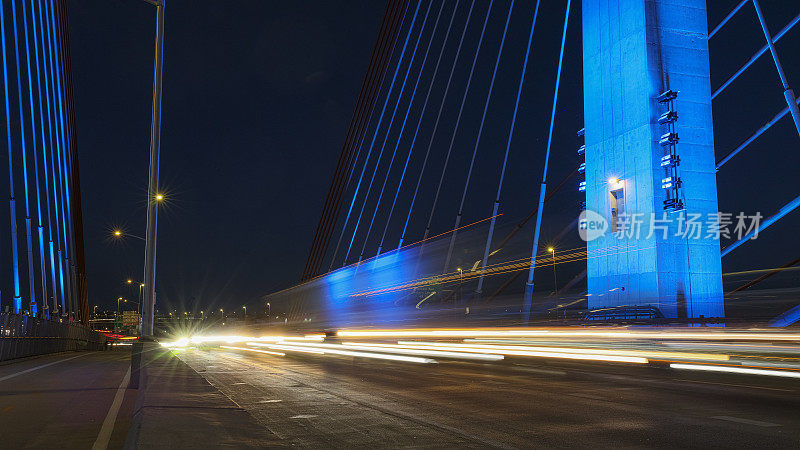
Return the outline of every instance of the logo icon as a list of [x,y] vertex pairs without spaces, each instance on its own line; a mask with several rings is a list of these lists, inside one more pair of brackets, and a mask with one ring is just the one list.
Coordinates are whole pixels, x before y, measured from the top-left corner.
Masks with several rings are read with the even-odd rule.
[[587,242],[594,240],[605,235],[608,228],[608,223],[605,218],[596,212],[589,210],[583,210],[579,217],[579,234],[582,239]]

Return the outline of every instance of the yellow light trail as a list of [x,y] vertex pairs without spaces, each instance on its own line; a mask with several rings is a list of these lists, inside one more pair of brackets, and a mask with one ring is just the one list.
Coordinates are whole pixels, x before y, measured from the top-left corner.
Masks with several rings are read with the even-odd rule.
[[487,337],[542,337],[551,338],[555,337],[578,338],[642,339],[705,340],[743,340],[766,341],[800,341],[800,333],[792,333],[715,331],[701,332],[685,332],[681,330],[674,330],[659,332],[622,330],[591,330],[569,331],[561,329],[489,328],[480,329],[406,329],[384,330],[341,330],[336,332],[338,337],[382,337],[386,338],[419,337],[464,338]]

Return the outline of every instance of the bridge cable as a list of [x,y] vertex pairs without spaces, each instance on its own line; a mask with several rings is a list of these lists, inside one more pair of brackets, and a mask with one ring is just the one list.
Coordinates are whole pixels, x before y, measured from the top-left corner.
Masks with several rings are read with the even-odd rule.
[[500,198],[506,169],[517,117],[520,100],[528,64],[536,22],[540,4],[540,0],[536,2],[523,65],[518,86],[514,108],[506,145],[505,153],[500,176],[498,184],[496,197],[493,205],[493,209],[482,262],[481,272],[476,289],[476,293],[481,293],[484,279],[484,274],[490,253],[489,253],[492,240],[500,203]]
[[[367,104],[374,105],[378,92],[375,87],[381,85],[374,80],[383,80],[384,75],[401,27],[406,15],[408,4],[407,0],[397,0],[388,4],[386,9],[377,40],[373,48],[367,75],[362,83],[357,103],[346,136],[322,212],[302,276],[303,281],[317,274],[329,242],[331,229],[335,224],[341,205],[342,195],[346,186],[342,185],[342,172],[355,163],[352,159],[354,137],[363,134],[368,121],[365,117],[364,110]],[[384,43],[388,40],[392,41],[391,48],[387,53]]]
[[9,192],[11,232],[12,264],[12,270],[14,286],[14,303],[11,307],[18,311],[17,301],[20,297],[19,268],[19,259],[17,243],[18,241],[17,231],[16,202],[14,192],[14,178],[13,174],[14,160],[12,151],[11,114],[9,99],[7,50],[5,34],[4,7],[0,1],[0,45],[2,45],[3,72],[4,86],[4,98],[6,118],[6,135],[9,166]]
[[[372,153],[376,141],[385,112],[391,98],[391,94],[404,58],[407,48],[408,41],[413,33],[418,13],[419,7],[423,0],[419,1],[413,19],[408,31],[404,45],[397,63],[393,77],[381,112],[380,119],[375,129],[368,154]],[[391,129],[397,108],[395,105],[394,111],[388,125],[383,143],[377,157],[376,164],[365,193],[364,200],[353,231],[344,260],[345,265],[353,245],[360,223],[375,177],[379,168],[386,142]],[[411,59],[409,64],[400,90],[397,99],[397,106],[402,96],[407,78],[414,60],[418,43],[424,29],[424,22],[419,32]],[[424,21],[426,21],[430,10],[430,4],[429,4]],[[362,173],[362,178],[366,167],[366,163]],[[355,194],[353,201],[355,203]]]
[[[456,1],[442,44],[437,60],[426,94],[410,147],[409,153],[406,159],[403,170],[385,226],[379,247],[378,254],[383,246],[390,222],[405,176],[408,165],[412,155],[432,90],[438,74],[442,57],[451,31],[453,22],[457,13],[460,0]],[[427,162],[428,152],[426,155],[420,173],[423,173]],[[405,226],[401,236],[400,243],[397,248],[402,247],[403,238],[405,233]],[[414,199],[417,192],[415,188]],[[412,200],[411,209],[413,206],[413,198]],[[411,208],[408,212],[410,217]],[[420,70],[420,77],[422,73]],[[410,102],[409,111],[411,106]],[[433,35],[431,41],[433,40]]]
[[[453,75],[457,65],[461,51],[464,38],[468,29],[475,2],[476,1],[472,0],[470,6],[462,33],[459,40],[454,59],[448,78],[434,125],[429,141],[424,159],[412,198],[408,213],[406,218],[400,240],[398,245],[398,249],[402,248],[406,235],[407,229],[424,173],[433,143],[436,136],[441,117],[451,85]],[[442,50],[443,51],[447,38],[445,38]],[[433,85],[434,80],[432,77],[431,86]],[[441,58],[441,52],[439,57]]]
[[[359,263],[362,258],[381,202],[402,137],[410,110],[412,106],[419,80],[423,72],[429,49],[435,34],[444,4],[443,2],[439,10],[424,58],[419,70],[419,74],[413,89],[412,95],[410,98],[407,111],[399,131],[397,141],[394,147],[378,197],[374,211],[364,238],[364,243],[359,258]],[[409,65],[404,78],[400,92],[397,98],[382,147],[380,154],[382,154],[392,128],[406,85],[409,76],[413,67],[417,52],[428,18],[433,1],[429,5],[419,33],[417,37],[415,45]],[[379,167],[379,163],[376,167],[376,173]]]
[[[54,227],[56,230],[56,239],[58,239],[58,220],[57,215],[51,219],[51,210],[56,201],[55,194],[53,196],[53,202],[51,202],[50,191],[50,178],[48,172],[47,151],[43,146],[43,162],[47,208],[49,245],[49,253],[51,280],[51,284],[53,291],[53,306],[51,313],[59,313],[59,299],[57,287],[55,261],[56,257],[56,248],[53,241],[53,235]],[[43,20],[42,9],[40,6],[38,15],[44,41],[42,47],[42,57],[44,68],[45,94],[47,114],[49,139],[48,141],[49,153],[52,158],[53,152],[53,119],[51,115],[50,92],[50,79],[47,73],[52,70],[48,60],[50,55],[48,49],[50,44],[49,27],[45,30],[46,22]],[[55,192],[55,184],[52,191]],[[51,170],[55,171],[54,165]]]
[[[362,153],[367,134],[366,129],[371,121],[377,102],[373,101],[371,103],[370,110],[364,125],[364,130],[360,135],[356,157],[354,159],[345,185],[350,186],[354,174],[358,165],[358,161]],[[340,235],[330,260],[329,271],[332,271],[335,265],[337,256],[341,247],[342,242],[352,214],[352,203],[351,203],[342,225]],[[384,76],[386,70],[382,70],[380,80],[374,95],[376,97],[383,89],[384,83],[386,80]],[[397,39],[391,39],[391,48],[385,53],[386,57],[391,58],[397,43]],[[383,57],[380,63],[381,67],[388,66],[389,61],[383,62]],[[360,185],[355,186],[354,194],[359,189]],[[365,166],[369,162],[366,157],[364,162]]]
[[[375,142],[383,120],[400,68],[406,52],[408,43],[413,31],[421,2],[420,0],[417,4],[407,33],[390,83],[387,92],[370,144],[367,154],[364,161],[364,165],[362,169],[357,182],[355,191],[348,210],[348,218],[357,199],[358,194],[373,151]],[[355,232],[349,243],[347,252],[344,257],[343,264],[346,264],[352,245],[355,234]],[[356,223],[356,229],[360,220],[360,216]]]
[[507,34],[508,28],[514,5],[514,0],[512,0],[510,4],[502,36],[496,60],[494,66],[487,96],[485,101],[480,123],[464,187],[459,208],[453,229],[443,271],[446,272],[448,266],[452,256],[453,249],[457,235],[470,182],[475,160],[480,143],[485,122],[486,115],[491,100],[497,72],[502,55]]
[[60,194],[60,182],[61,178],[60,171],[60,155],[63,150],[63,143],[61,136],[59,123],[60,117],[58,109],[58,93],[57,76],[58,70],[56,66],[57,56],[55,56],[56,44],[54,9],[52,2],[45,1],[45,16],[48,22],[48,40],[50,68],[50,78],[52,89],[53,124],[55,128],[55,152],[51,146],[51,162],[53,169],[51,173],[53,185],[53,207],[56,220],[56,248],[59,278],[60,302],[60,311],[68,314],[68,304],[67,293],[65,289],[65,258],[62,249],[62,237],[66,236],[63,211],[63,199]]
[[563,62],[565,44],[570,14],[571,0],[567,0],[561,43],[557,73],[553,101],[549,131],[544,163],[542,181],[540,186],[539,199],[534,235],[534,241],[532,247],[532,253],[528,279],[526,285],[524,297],[524,315],[523,320],[527,321],[529,319],[532,305],[533,283],[534,272],[536,263],[544,200],[545,194],[547,189],[546,185],[547,181],[547,172],[551,148],[553,131]]
[[[393,201],[387,218],[387,222],[380,240],[377,253],[379,255],[383,247],[387,230],[405,177],[409,162],[413,154],[413,150],[420,124],[425,113],[430,92],[429,88],[421,110],[415,131],[401,175]],[[444,2],[442,2],[436,21],[433,28],[413,90],[395,147],[395,153],[399,147],[407,121],[416,97],[417,90],[422,77],[425,66],[428,59],[430,49],[433,43],[444,6]],[[439,59],[437,62],[431,81],[431,88],[439,66]],[[381,191],[381,197],[389,177],[388,172]],[[456,9],[454,7],[453,14],[449,23],[452,25],[452,21],[455,16]],[[448,26],[448,35],[450,30]],[[394,153],[392,159],[394,161]]]
[[[329,192],[320,222],[303,276],[303,280],[318,273],[318,268],[324,258],[330,234],[337,221],[343,194],[349,185],[360,154],[375,104],[383,85],[384,77],[396,44],[400,29],[405,19],[408,1],[388,4],[379,35],[373,48],[367,75],[363,81],[356,106]],[[349,171],[347,181],[342,183],[342,170]],[[358,140],[358,150],[356,156],[352,157],[353,149]],[[338,244],[331,261],[338,251]],[[402,7],[394,8],[402,3]]]
[[[490,0],[489,6],[486,12],[481,32],[471,66],[463,96],[460,105],[453,131],[443,165],[442,171],[426,226],[422,241],[425,241],[429,235],[431,224],[443,183],[446,171],[452,151],[454,142],[459,126],[474,72],[477,61],[485,34],[486,27],[492,10],[494,0]],[[433,135],[431,141],[433,140]]]
[[[41,148],[42,164],[45,186],[45,205],[47,217],[47,229],[52,242],[52,235],[50,215],[50,201],[46,151],[47,144],[45,131],[44,114],[42,99],[42,74],[39,55],[39,46],[35,7],[36,2],[31,1],[31,20],[33,35],[38,98],[39,121],[41,138]],[[45,318],[49,318],[51,310],[48,298],[47,279],[47,259],[45,249],[43,218],[40,204],[38,210],[38,232],[39,236],[42,284],[42,307]],[[37,158],[34,158],[37,181],[37,198],[42,199],[39,190],[39,170],[36,166]],[[54,276],[54,269],[51,256],[50,274]],[[41,25],[41,5],[38,9]]]
[[[46,304],[46,267],[44,255],[42,220],[42,214],[39,169],[37,150],[36,115],[35,116],[33,85],[31,70],[31,63],[30,46],[28,32],[28,17],[25,5],[25,0],[22,0],[23,21],[25,33],[25,43],[30,115],[32,144],[33,151],[34,171],[37,213],[37,221],[36,225],[38,237],[39,257],[41,271],[41,301],[37,302],[32,281],[35,276],[33,269],[33,258],[29,261],[31,284],[30,314],[35,317],[37,316],[39,307],[45,308]],[[31,15],[34,37],[34,41],[38,49],[38,43],[36,43],[36,34],[33,7],[33,3],[31,3]],[[28,227],[30,227],[30,218],[28,218]],[[38,65],[37,63],[36,70],[38,77]],[[36,55],[38,62],[38,51]],[[43,130],[41,130],[43,136]]]
[[[59,36],[56,42],[56,57],[58,63],[56,67],[56,77],[60,118],[59,120],[62,143],[60,166],[61,197],[62,203],[62,218],[64,238],[64,261],[66,269],[66,283],[69,303],[70,307],[69,312],[73,317],[77,316],[77,300],[74,289],[74,282],[75,270],[73,258],[74,251],[71,197],[70,191],[71,181],[70,171],[67,161],[71,156],[71,144],[69,135],[67,131],[68,125],[65,99],[66,91],[65,80],[63,75],[64,65],[64,43],[65,43],[63,22],[62,18],[64,15],[60,8],[62,0],[53,4],[53,11],[52,20],[55,36]],[[58,27],[56,27],[56,17],[58,17]]]
[[[30,199],[28,178],[27,151],[25,127],[24,123],[25,119],[23,102],[22,85],[21,67],[19,51],[19,35],[17,23],[18,21],[15,0],[11,0],[12,16],[12,21],[14,33],[14,43],[16,66],[18,103],[19,109],[19,119],[21,150],[22,164],[23,184],[25,196],[25,212],[26,234],[27,257],[29,290],[29,302],[35,302],[33,261],[31,224],[30,211]],[[22,307],[22,298],[18,296],[15,300],[15,308],[19,311]],[[36,132],[31,132],[34,136]],[[24,10],[24,0],[22,0],[23,4]]]

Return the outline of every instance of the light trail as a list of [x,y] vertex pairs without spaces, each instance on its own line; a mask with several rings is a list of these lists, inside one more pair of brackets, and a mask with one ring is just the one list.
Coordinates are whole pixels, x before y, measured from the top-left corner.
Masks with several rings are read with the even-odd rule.
[[305,352],[309,353],[334,354],[338,355],[358,357],[387,360],[428,364],[434,364],[438,362],[432,359],[413,356],[405,356],[346,350],[342,350],[334,347],[341,347],[341,345],[325,344],[308,344],[299,342],[292,345],[280,345],[264,344],[269,348],[276,348],[281,347],[288,351],[316,350],[316,352]]
[[[492,264],[478,270],[460,273],[456,272],[435,275],[406,281],[402,283],[381,288],[356,292],[349,295],[352,297],[358,297],[395,292],[433,285],[452,283],[459,283],[489,275],[494,276],[524,270],[530,267],[530,258],[523,258],[515,260]],[[561,259],[561,263],[575,262],[612,254],[621,254],[645,249],[635,249],[628,245],[621,251],[615,251],[620,247],[605,248],[592,255],[583,250],[567,254],[561,254],[555,259]],[[552,262],[540,264],[541,267],[548,267],[556,264],[552,258],[544,258],[545,262],[548,259]]]
[[396,345],[388,344],[343,343],[342,346],[353,349],[360,350],[376,350],[389,353],[406,354],[421,356],[426,356],[447,358],[471,360],[490,361],[499,361],[504,359],[504,355],[484,353],[458,352],[443,350],[414,349]]
[[251,352],[255,352],[277,356],[285,356],[285,353],[269,351],[249,348],[242,347],[224,346],[220,346],[220,348],[247,351]]
[[487,328],[480,329],[406,329],[384,330],[341,330],[336,332],[338,337],[380,337],[389,338],[412,337],[474,338],[479,337],[504,337],[589,338],[677,340],[742,340],[765,341],[800,341],[800,333],[778,333],[766,331],[762,332],[709,331],[705,332],[685,332],[681,330],[673,330],[660,332],[621,330],[594,330],[566,331],[561,329]]
[[325,334],[312,334],[303,336],[264,336],[260,337],[237,335],[216,335],[183,337],[174,341],[169,341],[161,342],[162,346],[171,348],[178,347],[185,347],[190,343],[195,345],[202,344],[222,343],[231,344],[240,343],[250,341],[272,342],[295,341],[324,341]]
[[300,348],[293,346],[287,345],[273,344],[269,344],[253,342],[247,342],[246,345],[262,347],[266,347],[272,349],[300,352],[306,353],[317,354],[324,354],[324,352],[320,350],[313,350]]
[[[565,359],[587,360],[644,364],[649,363],[646,358],[626,356],[605,355],[599,354],[582,354],[562,352],[519,351],[496,349],[489,349],[482,351],[475,349],[464,348],[464,352],[484,353],[502,355],[531,356]],[[339,351],[335,348],[343,346],[340,344],[304,344],[298,344],[304,347],[317,348],[322,349],[325,353]],[[387,345],[385,344],[374,344],[370,345],[361,345],[368,348],[379,345]],[[450,348],[443,348],[440,350],[454,350]],[[417,350],[427,350],[424,347]],[[405,347],[398,345],[398,349]],[[462,347],[454,347],[456,350]],[[380,348],[374,347],[380,350]]]
[[669,367],[676,369],[701,371],[722,372],[742,374],[762,375],[795,378],[800,378],[800,372],[793,372],[781,370],[757,369],[741,367],[708,365],[688,364],[672,363]]
[[495,350],[531,351],[538,352],[554,352],[599,355],[626,356],[638,357],[654,359],[659,358],[687,359],[700,360],[728,361],[730,356],[722,354],[700,353],[669,352],[646,350],[623,350],[556,347],[487,345],[429,342],[399,341],[398,345],[409,347],[439,347],[451,349],[464,349],[461,351],[482,351],[491,352]]
[[[524,348],[514,349],[492,348],[474,348],[457,344],[448,345],[443,343],[439,348],[446,351],[482,353],[509,356],[523,356],[540,357],[602,361],[647,364],[648,360],[642,357],[621,355],[612,355],[596,353],[573,353],[562,351],[550,351],[528,350]],[[399,342],[395,348],[402,349],[417,349],[421,350],[430,349],[430,347],[425,345],[407,345]],[[391,344],[356,343],[352,345],[359,345],[369,348],[382,348],[382,346],[391,346]]]

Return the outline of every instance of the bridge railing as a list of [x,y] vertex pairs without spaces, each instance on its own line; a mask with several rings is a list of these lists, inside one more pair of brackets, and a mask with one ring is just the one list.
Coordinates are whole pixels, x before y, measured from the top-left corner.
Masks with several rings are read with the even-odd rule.
[[5,313],[0,313],[0,361],[30,356],[67,351],[90,350],[103,350],[106,345],[106,337],[94,331],[80,323],[65,323],[58,320],[46,320],[24,315]]

